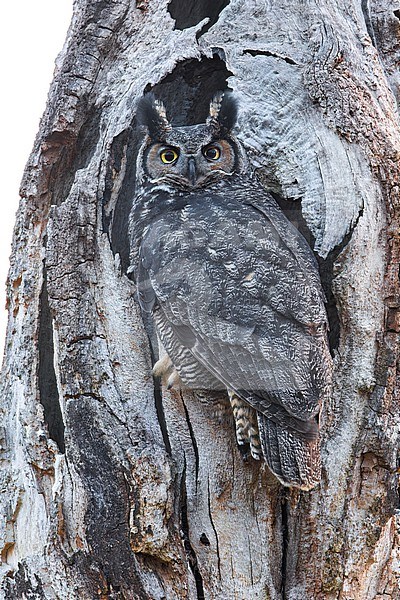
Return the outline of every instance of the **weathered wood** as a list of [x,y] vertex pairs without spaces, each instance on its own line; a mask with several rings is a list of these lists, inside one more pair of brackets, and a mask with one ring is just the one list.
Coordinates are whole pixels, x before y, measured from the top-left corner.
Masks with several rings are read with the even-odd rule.
[[[9,321],[2,375],[1,552],[0,587],[3,598],[211,598],[315,600],[366,600],[400,598],[397,450],[400,409],[398,364],[399,310],[399,124],[396,104],[400,29],[396,2],[306,2],[187,2],[159,0],[113,2],[78,0],[39,132],[25,172],[15,230],[8,286]],[[144,91],[153,88],[163,99],[176,124],[203,121],[211,94],[229,84],[241,102],[238,134],[261,181],[278,196],[283,208],[315,247],[328,300],[335,371],[333,398],[323,412],[323,479],[319,488],[307,493],[282,489],[265,467],[239,453],[226,397],[162,391],[153,381],[151,348],[135,301],[134,286],[126,274],[128,262],[127,219],[134,188],[136,147],[135,106]]]

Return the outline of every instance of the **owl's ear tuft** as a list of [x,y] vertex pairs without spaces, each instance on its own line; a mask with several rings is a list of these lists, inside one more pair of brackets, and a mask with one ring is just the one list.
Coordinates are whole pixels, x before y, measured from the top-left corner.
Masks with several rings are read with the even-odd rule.
[[138,126],[142,126],[147,128],[149,136],[153,139],[159,141],[163,141],[168,133],[172,128],[167,118],[165,108],[162,102],[156,99],[153,93],[149,93],[142,97],[138,104],[136,114]]
[[217,136],[226,134],[231,131],[236,123],[238,111],[238,103],[231,92],[223,92],[221,91],[216,93],[211,101],[209,115],[207,119],[207,125],[212,129],[213,135]]

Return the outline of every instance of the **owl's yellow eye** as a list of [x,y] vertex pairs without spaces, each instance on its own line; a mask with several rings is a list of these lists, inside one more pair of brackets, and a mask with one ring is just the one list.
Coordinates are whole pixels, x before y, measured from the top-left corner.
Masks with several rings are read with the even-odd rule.
[[166,148],[161,151],[160,153],[160,157],[161,161],[165,164],[170,164],[174,163],[177,159],[179,155],[178,151],[173,148],[169,147],[171,148]]
[[203,149],[203,154],[208,160],[213,161],[217,160],[220,158],[221,152],[219,147],[211,145]]

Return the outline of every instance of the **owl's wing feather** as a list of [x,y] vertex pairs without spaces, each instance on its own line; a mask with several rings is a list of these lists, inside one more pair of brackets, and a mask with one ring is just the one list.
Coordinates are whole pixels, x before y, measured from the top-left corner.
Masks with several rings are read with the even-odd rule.
[[136,280],[142,282],[138,290],[138,297],[141,308],[145,313],[152,313],[157,298],[154,290],[149,280],[146,268],[145,269],[146,262],[143,256],[140,256],[138,268],[136,275]]
[[[169,321],[172,330],[183,346],[189,349],[195,358],[220,381],[224,383],[227,388],[233,390],[239,397],[248,402],[251,406],[282,427],[287,427],[299,433],[307,439],[315,439],[318,431],[317,422],[313,419],[302,419],[290,413],[284,406],[288,404],[284,389],[275,393],[261,389],[257,392],[241,387],[237,383],[238,379],[233,376],[233,371],[239,371],[243,358],[248,369],[249,365],[249,357],[241,351],[240,346],[230,347],[229,357],[226,356],[226,346],[214,341],[211,350],[209,342],[204,340],[202,335],[196,334],[189,326],[180,326]],[[247,370],[246,380],[251,379],[252,371],[256,377],[255,368]],[[286,391],[287,395],[291,394],[291,390]],[[318,397],[314,401],[318,406]]]
[[283,484],[291,486],[295,485],[304,490],[312,489],[320,481],[321,475],[320,452],[320,439],[310,440],[304,440],[293,431],[277,424],[263,415],[257,414],[260,441],[265,458],[272,471]]
[[[302,270],[308,281],[318,293],[323,304],[326,299],[325,294],[321,285],[317,261],[310,249],[309,245],[303,236],[299,232],[288,220],[281,210],[274,198],[268,192],[251,199],[251,202],[247,201],[248,205],[253,207],[270,220],[280,237],[285,240],[285,245],[293,255],[299,268]],[[324,312],[325,323],[327,321],[325,311]]]

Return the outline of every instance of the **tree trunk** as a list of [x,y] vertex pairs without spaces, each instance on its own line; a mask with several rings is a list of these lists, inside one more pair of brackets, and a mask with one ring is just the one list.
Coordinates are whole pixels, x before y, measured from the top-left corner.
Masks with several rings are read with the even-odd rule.
[[[396,459],[400,408],[397,356],[400,324],[399,257],[399,124],[395,97],[399,84],[400,11],[395,0],[348,1],[312,0],[303,3],[241,1],[77,0],[67,42],[58,59],[47,107],[23,180],[8,285],[9,320],[1,387],[3,401],[2,456],[1,589],[3,598],[252,599],[317,600],[321,599],[386,600],[400,597],[396,571],[400,561]],[[319,259],[330,319],[330,340],[335,366],[332,400],[324,409],[322,432],[323,479],[311,493],[282,488],[264,465],[242,455],[236,445],[233,420],[225,397],[161,390],[152,377],[152,349],[137,307],[134,285],[126,275],[129,252],[127,221],[134,189],[136,148],[135,106],[145,90],[153,89],[177,125],[203,122],[212,93],[230,86],[240,101],[239,135],[257,175],[312,244]]]

